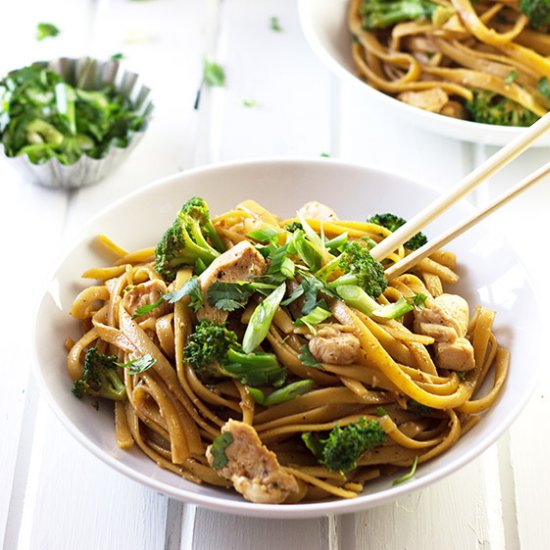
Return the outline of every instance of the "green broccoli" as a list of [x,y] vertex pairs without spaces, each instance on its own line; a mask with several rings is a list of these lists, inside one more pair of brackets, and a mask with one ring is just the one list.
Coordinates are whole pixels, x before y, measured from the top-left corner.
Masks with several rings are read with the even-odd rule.
[[[328,289],[332,290],[345,285],[356,285],[364,289],[367,294],[373,298],[377,298],[385,289],[387,285],[382,265],[376,260],[371,255],[367,248],[363,246],[358,242],[349,242],[344,248],[343,252],[337,257],[324,266],[315,274],[316,278],[325,283]],[[328,278],[338,270],[344,274],[328,282]]]
[[413,303],[404,298],[400,298],[397,302],[385,305],[379,304],[360,287],[356,285],[343,285],[335,287],[337,295],[349,305],[360,311],[369,317],[373,317],[387,319],[396,319],[401,317],[414,309]]
[[316,457],[319,463],[325,466],[328,470],[339,472],[344,475],[357,467],[357,461],[361,455],[385,443],[386,439],[386,434],[378,421],[372,420],[368,422],[364,417],[354,424],[349,424],[343,428],[338,425],[333,428],[323,440],[317,433],[307,432],[302,434],[302,439],[308,448]]
[[182,210],[194,219],[197,220],[203,233],[211,242],[214,247],[221,252],[225,251],[225,247],[212,222],[208,206],[205,200],[199,197],[192,197],[183,205]]
[[177,217],[157,245],[155,252],[155,268],[166,280],[170,281],[174,280],[178,269],[185,265],[194,267],[196,273],[204,270],[220,253],[207,240],[207,232],[211,231],[203,209],[196,207],[200,199],[194,198],[184,204]]
[[550,0],[520,0],[519,9],[529,18],[530,24],[533,28],[538,29],[544,28],[550,24]]
[[[381,214],[377,214],[367,219],[367,222],[379,225],[387,229],[392,232],[396,231],[399,228],[406,223],[406,220],[392,213],[383,213]],[[411,250],[415,250],[426,244],[428,240],[426,236],[421,232],[417,232],[411,239],[404,243],[405,247]]]
[[244,384],[252,386],[261,386],[268,385],[279,386],[285,381],[286,371],[278,362],[274,354],[261,352],[245,353],[240,346],[235,332],[227,328],[226,323],[219,324],[206,320],[202,320],[197,324],[193,333],[189,336],[183,352],[185,361],[192,367],[199,378],[206,383],[223,378],[236,378]]
[[531,125],[540,118],[536,114],[519,104],[503,96],[492,92],[479,90],[481,91],[474,91],[472,100],[466,102],[465,106],[470,113],[475,122],[495,125],[524,127]]
[[97,397],[101,397],[113,400],[126,400],[126,391],[125,386],[118,374],[117,369],[117,355],[107,355],[100,352],[95,346],[86,351],[82,377],[74,381],[72,390],[75,396],[79,398],[86,396]]
[[385,29],[403,20],[431,19],[439,5],[435,3],[425,0],[364,0],[360,7],[360,12],[362,16],[363,26],[366,30],[379,29]]

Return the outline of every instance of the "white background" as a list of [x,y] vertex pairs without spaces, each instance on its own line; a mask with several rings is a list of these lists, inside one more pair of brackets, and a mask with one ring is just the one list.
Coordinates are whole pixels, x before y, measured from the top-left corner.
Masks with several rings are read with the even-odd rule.
[[[548,460],[549,376],[545,376],[527,408],[511,429],[481,457],[446,480],[390,504],[355,515],[300,521],[272,521],[223,515],[173,501],[123,477],[95,459],[69,436],[45,404],[32,377],[30,344],[33,313],[45,275],[65,240],[71,239],[91,216],[119,197],[158,178],[202,164],[253,157],[278,156],[318,157],[322,153],[392,171],[448,189],[494,150],[428,134],[369,107],[358,89],[339,84],[314,56],[302,36],[294,0],[54,0],[3,2],[0,42],[0,71],[4,72],[35,60],[64,56],[126,54],[125,66],[140,73],[153,90],[156,108],[151,128],[128,163],[101,184],[76,193],[54,192],[28,184],[6,164],[0,164],[1,323],[0,446],[0,533],[5,550],[188,549],[377,549],[439,550],[448,549],[535,550],[548,548],[550,537],[547,502],[550,483]],[[517,249],[534,281],[543,309],[549,308],[546,242],[550,227],[548,183],[542,183],[496,215],[500,228]],[[499,193],[547,159],[548,148],[528,152],[470,199],[480,204]],[[204,92],[199,112],[192,110],[205,54],[226,67],[226,87]],[[62,30],[58,38],[37,42],[34,37],[39,21],[53,22]],[[269,29],[272,16],[279,17],[282,33]],[[257,102],[253,109],[243,106],[245,100]]]

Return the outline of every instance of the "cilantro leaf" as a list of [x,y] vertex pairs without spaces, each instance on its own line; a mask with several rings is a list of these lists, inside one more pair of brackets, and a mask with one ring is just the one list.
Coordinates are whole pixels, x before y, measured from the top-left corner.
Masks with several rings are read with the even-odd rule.
[[149,354],[145,354],[145,355],[141,357],[128,362],[123,364],[117,362],[117,366],[127,369],[129,373],[133,375],[140,374],[146,371],[154,365],[158,360]]
[[318,303],[317,298],[318,292],[324,288],[323,283],[314,277],[303,277],[301,284],[304,290],[303,294],[304,296],[304,304],[302,308],[302,312],[305,316],[310,313],[317,307]]
[[169,303],[173,303],[177,302],[186,296],[190,296],[190,307],[196,312],[202,306],[203,300],[203,295],[198,277],[194,276],[186,281],[179,290],[165,294],[162,298]]
[[234,438],[230,432],[223,432],[214,439],[210,448],[210,452],[213,458],[211,466],[215,469],[221,469],[225,467],[229,461],[229,460],[225,452],[227,447],[233,442]]
[[219,281],[214,283],[208,288],[207,295],[208,303],[218,309],[230,312],[234,311],[240,308],[244,308],[252,295],[256,290],[252,284],[248,283],[227,283]]
[[153,303],[142,306],[136,309],[132,319],[140,317],[152,311],[158,307],[164,302],[173,303],[177,302],[186,296],[190,296],[190,307],[196,312],[202,306],[203,298],[201,287],[197,277],[196,276],[187,280],[180,289],[166,294],[162,295],[160,299]]
[[318,368],[323,366],[318,362],[316,360],[309,349],[308,345],[306,343],[300,347],[300,353],[298,357],[304,366],[308,366]]

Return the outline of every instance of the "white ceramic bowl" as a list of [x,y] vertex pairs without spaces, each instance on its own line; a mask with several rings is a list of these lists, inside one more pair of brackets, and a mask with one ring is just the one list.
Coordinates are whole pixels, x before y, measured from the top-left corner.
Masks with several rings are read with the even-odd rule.
[[[480,454],[506,430],[526,403],[535,386],[538,370],[539,319],[536,300],[523,269],[511,248],[484,223],[448,246],[458,254],[461,282],[455,288],[473,304],[481,303],[497,310],[496,333],[500,343],[511,350],[512,358],[510,377],[498,402],[471,431],[444,455],[420,466],[411,482],[393,487],[389,479],[380,479],[367,486],[364,494],[354,499],[292,505],[262,505],[246,502],[238,495],[211,487],[195,485],[159,468],[136,448],[129,452],[117,448],[114,438],[112,414],[106,406],[96,412],[72,395],[70,380],[65,370],[66,354],[63,343],[67,336],[78,337],[78,323],[69,317],[68,310],[76,294],[90,284],[79,277],[88,267],[107,264],[90,246],[97,233],[103,232],[129,250],[155,244],[185,200],[194,195],[204,196],[213,213],[222,213],[244,199],[253,198],[281,216],[290,216],[306,201],[315,199],[332,206],[342,218],[361,220],[374,213],[389,210],[408,218],[436,196],[438,191],[398,176],[330,159],[309,160],[262,160],[232,163],[193,170],[161,180],[131,194],[97,215],[64,254],[48,284],[38,308],[34,339],[36,372],[42,391],[64,425],[83,445],[100,459],[129,477],[171,497],[225,512],[275,518],[302,518],[350,512],[385,503],[401,495],[422,488],[450,474]],[[472,210],[466,203],[460,203],[425,230],[432,236]]]
[[[351,53],[352,38],[347,25],[347,13],[349,0],[299,0],[299,9],[301,24],[307,40],[314,51],[324,64],[332,70],[337,76],[360,87],[363,92],[365,101],[374,109],[385,109],[390,115],[400,117],[417,126],[433,132],[462,140],[491,145],[504,145],[526,130],[522,128],[497,126],[456,119],[427,111],[411,106],[377,90],[357,76]],[[550,136],[543,136],[533,146],[550,146]]]

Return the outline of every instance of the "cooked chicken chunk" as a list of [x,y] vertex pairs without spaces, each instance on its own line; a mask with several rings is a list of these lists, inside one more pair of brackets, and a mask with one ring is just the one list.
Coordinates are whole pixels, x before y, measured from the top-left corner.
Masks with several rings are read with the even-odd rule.
[[313,356],[318,362],[339,365],[346,365],[354,363],[358,360],[360,345],[359,339],[352,333],[342,331],[338,325],[329,325],[319,329],[314,337],[309,342],[309,349]]
[[[433,337],[439,341],[454,341],[457,337],[464,336],[467,331],[469,319],[469,307],[465,299],[457,295],[444,293],[433,300],[433,305],[425,308],[417,312],[415,316],[415,328],[419,328],[422,333]],[[441,336],[441,328],[444,327],[445,336]]]
[[[230,419],[221,429],[222,433],[230,433],[233,439],[231,443],[225,448],[225,454],[228,460],[227,464],[221,469],[217,470],[220,475],[233,483],[235,489],[248,500],[257,503],[270,503],[275,504],[282,503],[290,494],[299,491],[298,483],[295,478],[283,470],[279,463],[275,454],[263,445],[254,428],[242,422]],[[211,446],[207,448],[206,455],[210,465],[214,462]]]
[[472,345],[465,337],[459,337],[453,343],[442,342],[436,344],[435,348],[437,361],[439,366],[450,370],[465,371],[475,368],[474,353]]
[[450,294],[442,294],[434,299],[432,305],[416,312],[414,324],[415,331],[433,337],[435,341],[435,350],[438,367],[453,370],[472,370],[475,366],[473,346],[465,337],[468,328],[469,316],[469,308],[467,303],[461,296]]
[[[144,283],[141,283],[131,288],[125,292],[123,299],[123,303],[129,314],[133,316],[138,308],[158,302],[162,295],[167,292],[166,284],[159,280],[150,280]],[[139,317],[140,322],[152,316],[161,316],[168,312],[169,307],[167,303],[163,302],[159,307],[150,312]]]
[[[260,275],[264,272],[266,265],[264,258],[248,241],[242,241],[215,259],[205,271],[199,276],[199,280],[203,293],[206,293],[209,287],[216,282],[222,282],[233,283],[239,281],[248,281],[254,276]],[[207,319],[219,323],[225,321],[228,313],[209,305],[205,300],[205,304],[198,311],[196,316],[200,319]]]
[[407,91],[398,95],[398,99],[413,106],[432,112],[438,112],[446,105],[449,100],[449,98],[445,91],[436,87],[437,88],[419,91]]
[[319,202],[315,201],[311,201],[302,206],[297,212],[307,219],[316,219],[322,221],[337,221],[338,217],[334,211],[329,207]]

